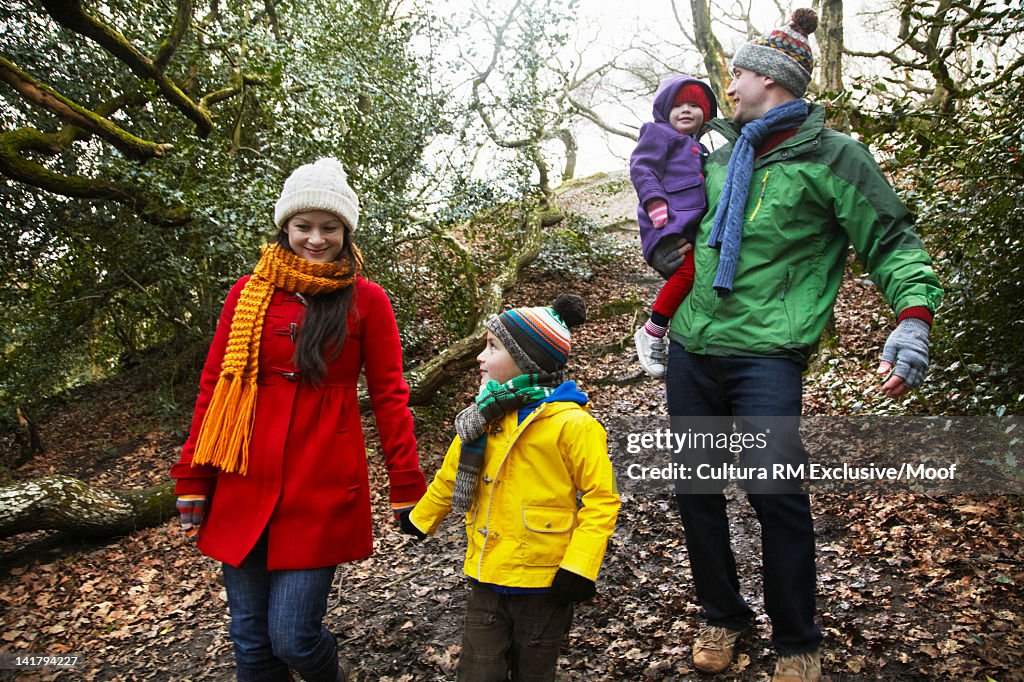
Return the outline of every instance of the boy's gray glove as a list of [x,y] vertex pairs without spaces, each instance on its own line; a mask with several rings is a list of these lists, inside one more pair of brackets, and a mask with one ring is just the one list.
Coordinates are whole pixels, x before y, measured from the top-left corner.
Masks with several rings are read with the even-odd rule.
[[686,253],[692,249],[692,245],[681,237],[662,239],[651,252],[650,264],[666,281],[682,264]]
[[918,387],[922,382],[927,371],[930,327],[927,322],[916,318],[908,318],[901,321],[889,336],[883,348],[882,355],[882,363],[895,364],[893,376],[902,378],[904,384],[910,388]]

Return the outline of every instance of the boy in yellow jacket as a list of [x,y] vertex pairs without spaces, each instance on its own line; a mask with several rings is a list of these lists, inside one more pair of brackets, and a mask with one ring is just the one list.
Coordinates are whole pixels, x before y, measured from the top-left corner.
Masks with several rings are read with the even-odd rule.
[[464,512],[468,543],[463,572],[472,580],[457,679],[476,682],[505,680],[510,671],[514,680],[554,680],[560,645],[572,622],[573,605],[595,595],[595,582],[620,505],[603,427],[586,410],[588,399],[572,381],[563,381],[562,374],[570,349],[570,328],[585,321],[585,306],[579,296],[561,295],[548,307],[512,309],[487,320],[487,346],[478,356],[482,387],[476,401],[455,418],[457,435],[424,498],[400,519],[403,531],[420,538],[435,531],[449,511]]

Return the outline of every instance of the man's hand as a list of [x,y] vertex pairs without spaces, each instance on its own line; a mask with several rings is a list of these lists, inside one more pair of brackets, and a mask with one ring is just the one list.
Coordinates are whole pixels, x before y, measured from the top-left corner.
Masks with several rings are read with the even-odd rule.
[[888,398],[898,398],[921,384],[927,371],[930,326],[925,321],[915,318],[908,318],[901,321],[887,339],[882,352],[882,359],[876,371],[880,374],[888,374],[892,369],[892,374],[882,385],[880,389]]
[[176,507],[179,514],[179,519],[181,528],[190,538],[195,539],[204,518],[206,502],[207,500],[206,496],[200,495],[182,495],[177,498]]
[[694,247],[681,236],[676,238],[665,238],[659,242],[651,253],[650,264],[666,280],[682,265],[685,255]]

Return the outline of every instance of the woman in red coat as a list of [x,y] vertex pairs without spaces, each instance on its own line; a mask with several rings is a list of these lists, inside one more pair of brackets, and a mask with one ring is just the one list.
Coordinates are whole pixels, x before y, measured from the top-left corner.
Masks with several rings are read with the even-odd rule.
[[396,512],[413,506],[425,491],[425,479],[419,467],[399,337],[391,303],[381,287],[360,276],[361,256],[351,239],[358,222],[358,201],[338,160],[322,159],[297,169],[286,182],[275,208],[276,244],[266,246],[252,275],[241,278],[228,294],[203,372],[189,439],[172,471],[183,528],[197,538],[200,551],[222,563],[239,681],[290,680],[289,667],[308,681],[345,680],[334,637],[322,624],[337,564],[362,559],[372,554],[372,528],[366,453],[359,414],[357,380],[364,369],[389,476],[391,502]]

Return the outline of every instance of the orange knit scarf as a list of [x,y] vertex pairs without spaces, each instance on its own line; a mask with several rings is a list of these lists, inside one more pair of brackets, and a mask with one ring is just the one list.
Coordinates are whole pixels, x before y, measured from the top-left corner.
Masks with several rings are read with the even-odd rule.
[[346,261],[317,263],[305,260],[279,245],[266,245],[250,279],[243,288],[234,311],[220,375],[209,404],[198,436],[192,464],[210,464],[226,472],[247,473],[250,442],[256,406],[259,347],[265,315],[275,288],[313,296],[352,285],[360,271],[361,255],[353,245],[356,261],[354,268]]

